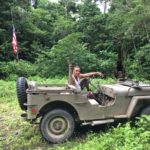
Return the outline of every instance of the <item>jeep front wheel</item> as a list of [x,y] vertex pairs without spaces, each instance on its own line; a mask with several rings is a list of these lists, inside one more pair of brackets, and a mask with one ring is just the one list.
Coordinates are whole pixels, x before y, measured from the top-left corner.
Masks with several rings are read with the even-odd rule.
[[148,107],[143,108],[141,112],[141,116],[144,115],[150,115],[150,106],[146,106]]
[[60,109],[54,109],[46,114],[41,120],[40,125],[40,130],[42,135],[48,142],[53,143],[60,143],[70,138],[74,131],[75,127],[75,123],[73,118],[71,114],[68,112],[64,110]]

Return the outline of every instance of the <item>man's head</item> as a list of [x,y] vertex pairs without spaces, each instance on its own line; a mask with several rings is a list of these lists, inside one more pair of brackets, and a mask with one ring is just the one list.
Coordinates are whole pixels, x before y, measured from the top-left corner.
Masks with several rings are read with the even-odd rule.
[[80,75],[80,67],[79,66],[75,66],[73,69],[73,74],[76,78],[77,77]]

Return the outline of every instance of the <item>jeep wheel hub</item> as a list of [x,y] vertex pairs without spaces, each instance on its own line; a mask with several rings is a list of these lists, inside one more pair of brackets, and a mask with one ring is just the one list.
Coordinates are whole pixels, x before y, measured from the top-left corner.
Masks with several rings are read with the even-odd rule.
[[57,118],[53,118],[53,119],[49,121],[49,123],[48,127],[50,132],[54,134],[58,134],[56,135],[64,133],[66,131],[67,127],[67,123],[65,119],[60,117],[55,117]]

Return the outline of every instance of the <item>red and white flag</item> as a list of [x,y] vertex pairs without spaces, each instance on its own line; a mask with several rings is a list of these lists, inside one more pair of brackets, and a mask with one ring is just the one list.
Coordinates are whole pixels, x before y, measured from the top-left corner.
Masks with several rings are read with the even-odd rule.
[[13,30],[12,43],[13,52],[16,56],[17,52],[17,40],[15,30],[14,24],[13,26]]

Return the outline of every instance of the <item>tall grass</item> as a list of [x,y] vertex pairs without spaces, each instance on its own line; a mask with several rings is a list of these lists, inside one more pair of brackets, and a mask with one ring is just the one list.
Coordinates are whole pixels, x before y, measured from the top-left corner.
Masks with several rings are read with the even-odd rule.
[[[20,115],[22,112],[18,104],[16,96],[16,88],[15,81],[6,81],[0,80],[0,150],[8,149],[9,150],[34,150],[32,149],[39,150],[69,150],[150,150],[150,127],[149,129],[150,121],[150,117],[146,116],[138,120],[134,126],[129,122],[125,124],[119,124],[115,127],[111,126],[106,130],[106,128],[102,130],[100,126],[99,128],[100,130],[93,131],[93,128],[87,130],[87,131],[83,132],[84,128],[79,129],[70,140],[65,142],[65,143],[54,145],[47,143],[41,136],[39,129],[38,124],[31,124],[27,122],[21,120]],[[59,78],[49,79],[45,80],[38,77],[33,77],[28,80],[33,80],[39,83],[66,83],[67,78]],[[112,81],[110,78],[109,81],[100,80],[101,83],[107,83]],[[98,82],[97,78],[94,82]]]

